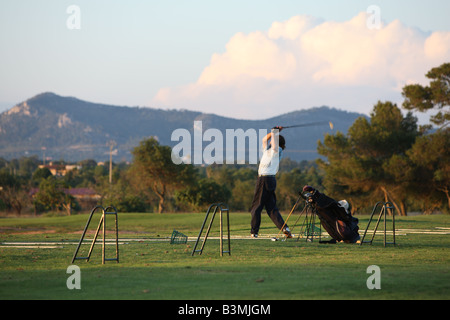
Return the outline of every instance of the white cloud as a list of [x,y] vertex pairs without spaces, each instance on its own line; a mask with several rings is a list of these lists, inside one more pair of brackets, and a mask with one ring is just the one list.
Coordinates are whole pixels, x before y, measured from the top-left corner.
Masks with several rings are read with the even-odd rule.
[[202,85],[230,85],[237,79],[243,76],[255,79],[286,81],[292,77],[292,73],[296,68],[296,60],[292,52],[284,49],[275,42],[268,38],[266,33],[261,32],[254,32],[247,35],[239,33],[232,37],[226,47],[227,51],[223,54],[213,54],[210,65],[205,69],[197,82]]
[[387,24],[382,24],[379,29],[370,30],[366,24],[369,14],[362,12],[349,21],[341,22],[325,21],[309,16],[295,16],[285,22],[274,22],[269,30],[235,34],[226,45],[226,52],[213,54],[209,65],[203,70],[197,82],[178,87],[162,88],[154,98],[152,104],[156,106],[193,109],[205,112],[240,118],[260,119],[299,109],[323,105],[361,112],[369,113],[375,103],[379,100],[401,101],[401,89],[406,83],[425,82],[425,73],[432,68],[450,60],[450,32],[440,32],[426,33],[418,29],[406,26],[397,20]]

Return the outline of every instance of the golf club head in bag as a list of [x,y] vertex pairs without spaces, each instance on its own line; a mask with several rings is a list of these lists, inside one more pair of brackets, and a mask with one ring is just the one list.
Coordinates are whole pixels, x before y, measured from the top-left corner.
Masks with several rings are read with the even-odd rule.
[[303,188],[299,193],[301,197],[305,200],[310,203],[314,202],[314,196],[316,192],[316,189],[308,185],[307,185],[303,187]]

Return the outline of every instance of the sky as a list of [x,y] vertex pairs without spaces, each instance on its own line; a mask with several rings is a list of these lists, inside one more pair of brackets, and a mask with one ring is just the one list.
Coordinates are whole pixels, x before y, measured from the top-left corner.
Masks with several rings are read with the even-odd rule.
[[266,0],[161,0],[157,1],[131,0],[69,0],[2,0],[0,6],[0,112],[42,92],[53,92],[59,95],[76,97],[86,101],[124,106],[135,106],[168,109],[186,109],[245,119],[265,119],[288,112],[324,105],[344,110],[369,114],[378,100],[402,104],[401,87],[411,83],[427,84],[426,74],[430,69],[450,60],[450,0],[407,1],[359,0],[336,1]]

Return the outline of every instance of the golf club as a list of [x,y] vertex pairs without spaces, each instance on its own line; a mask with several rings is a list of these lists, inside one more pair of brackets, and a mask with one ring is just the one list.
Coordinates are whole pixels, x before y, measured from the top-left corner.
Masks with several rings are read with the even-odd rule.
[[334,127],[333,123],[330,121],[323,121],[319,122],[314,122],[301,124],[289,126],[283,126],[280,128],[285,129],[290,128],[305,127],[314,126],[325,125],[325,124],[329,125],[330,129],[333,129]]
[[276,237],[271,238],[272,241],[278,241],[278,238],[280,234],[283,230],[287,223],[292,213],[293,213],[297,206],[301,198],[301,196],[299,196],[296,202],[291,210],[291,211],[288,216],[279,232],[278,233]]

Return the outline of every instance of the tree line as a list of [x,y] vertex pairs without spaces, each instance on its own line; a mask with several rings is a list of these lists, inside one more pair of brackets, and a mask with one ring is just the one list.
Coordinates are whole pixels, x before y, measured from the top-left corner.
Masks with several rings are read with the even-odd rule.
[[[404,99],[402,108],[408,111],[404,116],[401,108],[389,101],[376,103],[369,118],[362,117],[357,119],[346,133],[327,134],[318,144],[318,151],[322,158],[315,161],[297,162],[285,157],[281,162],[277,180],[277,199],[280,210],[290,210],[297,199],[301,188],[307,183],[335,198],[349,200],[354,212],[368,213],[375,203],[382,200],[392,202],[399,214],[406,215],[408,211],[419,211],[427,213],[435,211],[449,212],[450,202],[450,147],[449,113],[450,99],[450,64],[446,63],[427,72],[430,85],[406,85],[402,92]],[[9,211],[18,214],[30,212],[39,213],[51,211],[71,212],[81,210],[76,200],[63,190],[84,187],[93,188],[100,196],[100,203],[106,205],[113,204],[121,212],[185,212],[205,210],[211,203],[226,202],[233,211],[248,211],[251,204],[257,173],[257,165],[220,165],[198,166],[187,164],[174,164],[171,158],[171,148],[160,144],[155,138],[145,138],[132,151],[133,159],[131,163],[112,164],[112,184],[109,180],[109,163],[101,165],[92,159],[78,162],[79,167],[60,177],[54,177],[47,168],[39,168],[38,156],[26,157],[9,161],[0,158],[0,211]],[[411,111],[422,111],[435,110],[430,120],[436,127],[418,125]],[[34,195],[29,194],[32,189],[39,190]]]
[[[203,211],[212,203],[225,202],[235,211],[248,211],[252,200],[257,171],[254,165],[212,165],[208,166],[176,165],[170,160],[171,147],[160,145],[155,138],[144,139],[133,151],[134,159],[131,163],[113,163],[112,183],[109,182],[109,163],[100,164],[93,160],[78,161],[78,167],[59,177],[53,176],[48,168],[38,168],[42,163],[37,156],[25,157],[8,161],[0,158],[0,211],[20,214],[38,214],[48,212],[59,212],[63,214],[80,211],[81,209],[75,198],[64,191],[74,188],[90,188],[96,191],[101,197],[98,204],[107,205],[112,204],[121,212],[182,212]],[[323,176],[314,161],[294,161],[286,157],[280,164],[283,169],[279,172],[278,187],[280,208],[287,210],[296,199],[303,182],[308,181],[321,188]],[[65,161],[53,162],[63,166]],[[39,191],[31,195],[33,189]]]

